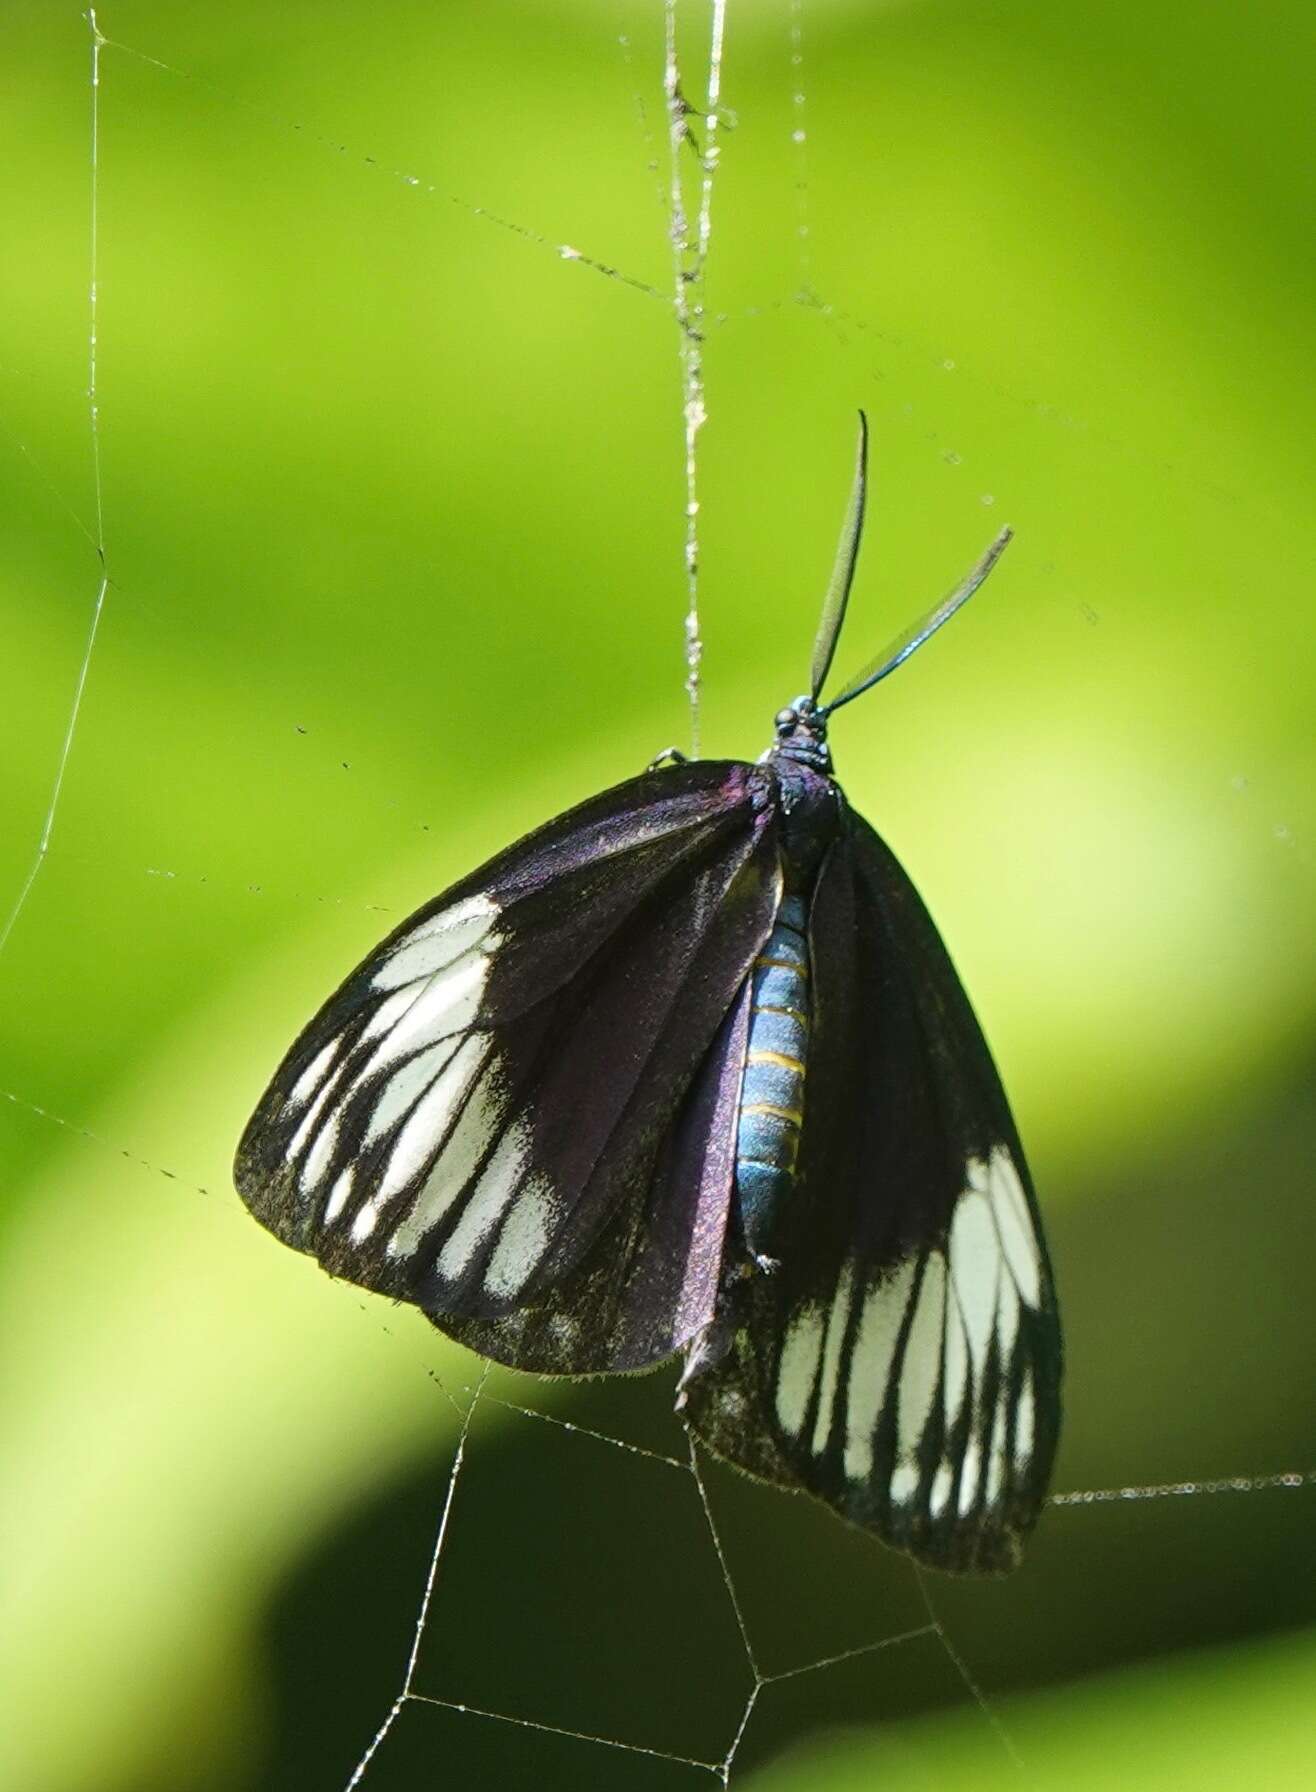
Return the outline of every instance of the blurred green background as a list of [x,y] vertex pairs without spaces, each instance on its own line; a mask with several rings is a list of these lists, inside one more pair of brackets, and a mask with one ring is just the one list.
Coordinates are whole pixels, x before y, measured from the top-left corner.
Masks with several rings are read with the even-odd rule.
[[[28,1792],[341,1786],[399,1688],[456,1438],[448,1400],[479,1368],[415,1317],[327,1280],[248,1219],[227,1180],[234,1139],[280,1053],[310,1010],[388,925],[512,836],[682,738],[683,483],[657,0],[180,6],[107,0],[99,99],[99,433],[109,588],[47,855],[0,959],[0,1548],[0,1780]],[[803,670],[849,475],[856,406],[873,420],[875,499],[842,673],[952,582],[1005,519],[1019,535],[988,592],[925,654],[837,725],[846,789],[898,849],[944,928],[1000,1058],[1047,1210],[1070,1346],[1061,1490],[1313,1466],[1311,566],[1312,10],[1294,0],[1206,10],[1177,0],[889,4],[730,0],[708,301],[701,477],[707,752],[754,757]],[[1021,1783],[1078,1787],[1308,1787],[1316,1774],[1316,1486],[1053,1510],[1019,1574],[1001,1584],[926,1583],[988,1717],[935,1633],[773,1685],[760,1698],[736,1763],[743,1784],[784,1792]],[[750,1679],[688,1476],[487,1402],[478,1409],[415,1679],[420,1693],[702,1759],[728,1747]],[[0,908],[18,898],[42,831],[99,582],[88,387],[89,34],[76,6],[12,0],[0,22],[5,255],[0,260],[0,710],[4,713]],[[710,1469],[710,1489],[759,1659],[773,1673],[929,1622],[908,1566],[813,1510]],[[415,1703],[365,1776],[367,1792],[436,1785],[681,1787],[694,1769]],[[501,1375],[495,1393],[661,1451],[679,1450],[666,1374],[572,1389]],[[691,70],[709,14],[679,0]],[[562,258],[565,243],[631,279]]]

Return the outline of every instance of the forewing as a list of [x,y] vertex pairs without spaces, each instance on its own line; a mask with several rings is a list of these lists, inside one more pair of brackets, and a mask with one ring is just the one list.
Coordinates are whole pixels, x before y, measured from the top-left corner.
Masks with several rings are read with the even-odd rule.
[[[749,983],[746,977],[664,1136],[651,1172],[646,1160],[639,1174],[626,1172],[617,1153],[603,1162],[602,1173],[611,1179],[611,1219],[574,1271],[544,1288],[538,1299],[501,1317],[462,1317],[433,1313],[436,1324],[473,1350],[511,1366],[553,1375],[635,1370],[660,1362],[699,1336],[713,1320],[717,1304],[732,1189],[737,1109],[746,1046]],[[753,931],[752,956],[770,927],[775,898],[767,882],[768,897]]]
[[548,824],[403,923],[351,976],[291,1048],[240,1144],[235,1177],[244,1201],[284,1241],[314,1253],[331,1273],[423,1306],[441,1326],[463,1317],[503,1322],[573,1274],[605,1233],[621,1236],[626,1211],[652,1184],[662,1145],[769,924],[777,892],[772,774],[736,763],[704,763],[646,774]]
[[686,1410],[696,1430],[718,1454],[767,1479],[808,1490],[886,1541],[937,1567],[994,1571],[1012,1566],[1045,1498],[1059,1427],[1060,1334],[1052,1279],[1028,1172],[1000,1082],[966,996],[931,919],[893,855],[852,811],[817,880],[810,918],[814,1010],[797,1184],[772,1245],[779,1270],[750,1278],[729,1294],[727,1354],[689,1381]]

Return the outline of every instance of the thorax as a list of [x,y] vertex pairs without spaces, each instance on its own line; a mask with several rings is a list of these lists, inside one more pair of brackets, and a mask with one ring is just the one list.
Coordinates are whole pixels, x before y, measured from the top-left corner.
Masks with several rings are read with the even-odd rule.
[[808,898],[823,855],[840,827],[844,800],[831,774],[796,757],[790,748],[778,748],[768,754],[768,763],[776,775],[781,818],[781,845],[785,891]]

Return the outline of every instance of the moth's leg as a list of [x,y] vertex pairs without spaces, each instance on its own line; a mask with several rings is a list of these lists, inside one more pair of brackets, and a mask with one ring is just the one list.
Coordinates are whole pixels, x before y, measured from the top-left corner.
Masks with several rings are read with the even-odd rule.
[[684,1367],[677,1386],[675,1409],[678,1413],[685,1411],[690,1383],[701,1373],[716,1366],[728,1354],[734,1335],[734,1327],[726,1312],[716,1314],[686,1345]]
[[757,1274],[771,1275],[780,1268],[780,1259],[757,1251],[750,1251],[748,1258],[737,1263],[726,1270],[724,1278],[727,1287],[736,1282],[745,1281]]
[[678,747],[670,746],[660,752],[649,764],[646,769],[650,771],[660,769],[666,764],[681,765],[689,762],[687,757]]

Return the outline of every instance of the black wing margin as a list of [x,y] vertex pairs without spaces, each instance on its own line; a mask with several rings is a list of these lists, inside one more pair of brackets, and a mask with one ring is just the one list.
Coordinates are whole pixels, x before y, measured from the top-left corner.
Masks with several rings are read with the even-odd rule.
[[852,810],[817,879],[810,918],[814,1011],[797,1182],[771,1248],[781,1267],[731,1288],[721,1334],[730,1338],[725,1354],[689,1377],[686,1413],[695,1432],[719,1455],[761,1478],[815,1494],[847,1518],[927,1564],[959,1571],[1000,1571],[1013,1566],[1044,1502],[1059,1431],[1060,1331],[1051,1273],[1028,1171],[997,1073],[965,993],[927,911],[892,853]]
[[515,1367],[568,1374],[641,1366],[670,1354],[711,1317],[730,1196],[730,1165],[711,1178],[686,1173],[704,1160],[730,1058],[715,1048],[780,898],[772,774],[737,762],[705,762],[647,773],[550,822],[412,916],[367,957],[296,1040],[240,1142],[234,1178],[245,1203],[283,1241],[314,1254],[329,1272],[422,1307],[440,1328]]

